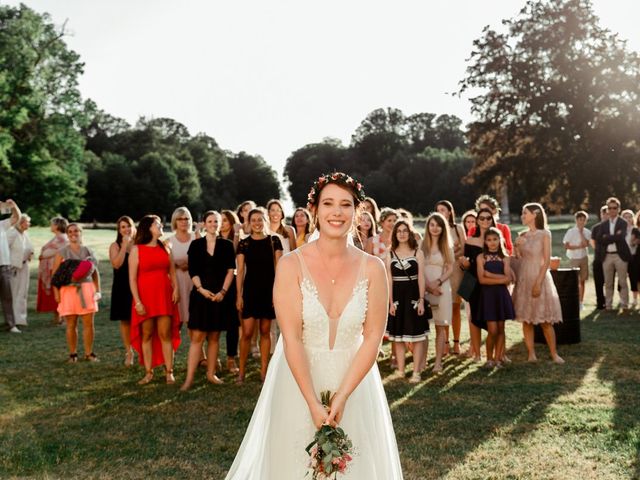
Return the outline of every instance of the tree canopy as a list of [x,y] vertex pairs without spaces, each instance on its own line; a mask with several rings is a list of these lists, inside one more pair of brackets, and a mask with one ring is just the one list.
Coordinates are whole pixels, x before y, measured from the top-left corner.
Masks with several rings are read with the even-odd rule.
[[471,98],[473,112],[478,119],[469,125],[468,136],[470,150],[476,161],[468,180],[482,187],[505,185],[528,200],[541,200],[556,211],[599,206],[606,197],[616,194],[627,204],[638,205],[637,195],[640,178],[640,60],[637,54],[629,51],[617,35],[600,26],[589,0],[559,0],[537,1],[529,0],[517,17],[503,21],[504,32],[485,27],[482,37],[475,41],[466,76],[461,83],[460,93],[480,90],[479,94]]

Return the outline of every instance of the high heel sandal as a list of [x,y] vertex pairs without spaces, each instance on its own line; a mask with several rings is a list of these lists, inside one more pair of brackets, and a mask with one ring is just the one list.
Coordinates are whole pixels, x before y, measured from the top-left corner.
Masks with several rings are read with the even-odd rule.
[[175,378],[173,374],[173,369],[171,369],[166,371],[166,384],[170,385],[175,384]]
[[67,362],[68,363],[77,363],[78,359],[78,355],[77,353],[73,353],[71,354],[70,354],[68,359]]
[[231,373],[235,373],[234,374],[239,372],[239,368],[237,366],[234,358],[228,358],[227,361],[227,368]]
[[145,376],[139,381],[138,382],[139,385],[145,385],[149,383],[153,380],[154,375],[153,370],[147,370]]

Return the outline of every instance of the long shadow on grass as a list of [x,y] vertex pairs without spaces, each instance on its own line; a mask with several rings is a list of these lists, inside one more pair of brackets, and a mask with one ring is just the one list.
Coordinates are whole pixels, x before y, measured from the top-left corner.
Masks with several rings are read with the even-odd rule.
[[[179,385],[165,386],[162,369],[156,369],[157,376],[152,384],[142,387],[135,383],[144,374],[141,368],[126,369],[121,366],[121,347],[117,346],[113,351],[101,350],[102,363],[81,362],[73,365],[64,364],[64,343],[59,344],[54,352],[41,350],[38,345],[47,345],[47,337],[53,334],[63,338],[63,333],[53,329],[42,328],[39,333],[35,328],[29,341],[36,347],[29,363],[17,360],[21,356],[18,343],[0,357],[3,367],[0,394],[3,407],[0,419],[0,443],[3,447],[3,454],[0,458],[0,477],[113,478],[224,478],[224,466],[231,464],[244,429],[239,426],[247,424],[260,388],[257,370],[253,364],[245,386],[234,386],[232,376],[224,374],[226,385],[212,386],[203,381],[204,372],[200,369],[193,389],[186,393],[178,392]],[[184,371],[176,371],[178,383],[184,380]]]
[[402,382],[394,382],[388,386],[387,390],[402,460],[407,479],[441,478],[465,460],[466,456],[495,435],[501,433],[516,441],[534,431],[543,419],[548,408],[558,397],[574,391],[580,386],[587,370],[593,365],[595,354],[583,350],[593,350],[593,345],[560,346],[560,351],[568,362],[561,367],[548,361],[547,345],[536,346],[540,361],[536,364],[526,364],[526,350],[522,342],[510,347],[508,354],[514,363],[500,370],[487,370],[467,360],[448,357],[444,372],[438,376],[429,375],[423,384],[413,388]]
[[640,422],[638,414],[638,400],[640,396],[640,356],[637,351],[640,343],[640,331],[639,327],[640,319],[638,312],[631,314],[614,316],[610,315],[606,317],[600,323],[595,322],[593,328],[599,328],[599,336],[606,338],[612,336],[616,337],[615,348],[606,350],[597,375],[603,382],[612,383],[615,397],[615,408],[613,418],[613,426],[610,439],[612,446],[621,450],[623,463],[630,465],[634,473],[632,478],[640,478]]

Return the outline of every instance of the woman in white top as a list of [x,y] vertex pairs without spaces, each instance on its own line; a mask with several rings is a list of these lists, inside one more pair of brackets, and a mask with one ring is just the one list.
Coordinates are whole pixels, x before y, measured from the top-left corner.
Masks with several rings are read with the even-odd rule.
[[433,213],[427,218],[422,248],[425,259],[425,270],[427,298],[431,306],[433,322],[436,327],[436,357],[433,372],[442,372],[442,358],[444,351],[446,332],[451,324],[452,312],[452,293],[449,279],[453,269],[454,261],[447,224],[445,217],[438,213]]
[[383,208],[380,214],[380,219],[379,224],[381,228],[381,232],[370,238],[365,252],[376,256],[384,261],[386,258],[390,248],[391,244],[392,231],[396,221],[399,218],[399,214],[394,210],[390,208]]

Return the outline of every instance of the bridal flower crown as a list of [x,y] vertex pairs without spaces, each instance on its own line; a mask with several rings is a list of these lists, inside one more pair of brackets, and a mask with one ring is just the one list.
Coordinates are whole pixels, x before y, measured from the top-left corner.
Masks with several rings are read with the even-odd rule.
[[313,184],[308,194],[307,201],[307,208],[316,205],[320,192],[325,185],[332,183],[350,188],[354,192],[356,197],[360,202],[364,201],[366,197],[363,186],[362,184],[349,175],[341,172],[335,172],[333,173],[321,175]]

